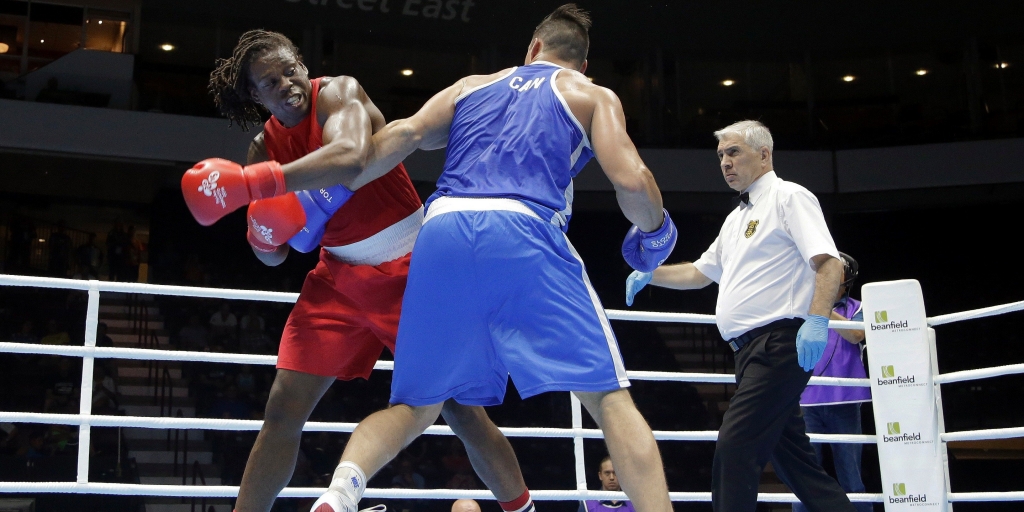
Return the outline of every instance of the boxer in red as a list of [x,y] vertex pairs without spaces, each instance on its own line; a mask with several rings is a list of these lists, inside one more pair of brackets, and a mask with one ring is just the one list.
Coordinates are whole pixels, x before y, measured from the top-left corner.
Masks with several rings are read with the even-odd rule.
[[[276,375],[265,411],[265,421],[247,462],[236,503],[236,512],[268,511],[294,471],[302,428],[318,401],[336,379],[367,378],[384,347],[393,351],[411,251],[423,217],[422,204],[402,164],[380,178],[351,191],[341,186],[302,192],[304,185],[319,186],[327,181],[338,154],[365,153],[372,134],[385,126],[384,118],[353,77],[344,76],[309,79],[296,46],[282,34],[255,29],[242,35],[230,59],[220,59],[210,78],[210,90],[221,113],[245,129],[260,124],[260,107],[273,114],[250,145],[247,168],[216,158],[196,165],[205,171],[198,181],[183,180],[183,191],[196,218],[207,226],[224,213],[205,215],[202,208],[230,211],[250,201],[248,238],[256,256],[267,265],[280,265],[291,249],[308,250],[321,244],[319,263],[307,276],[282,335]],[[525,509],[531,501],[511,446],[481,408],[446,403],[443,417],[464,442],[475,471],[507,510]]]

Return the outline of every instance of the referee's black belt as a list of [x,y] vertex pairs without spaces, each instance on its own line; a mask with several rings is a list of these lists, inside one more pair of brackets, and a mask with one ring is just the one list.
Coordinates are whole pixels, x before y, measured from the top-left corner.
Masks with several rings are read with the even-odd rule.
[[788,327],[800,327],[805,321],[799,318],[787,318],[774,321],[765,325],[754,328],[737,337],[727,341],[728,345],[733,349],[734,353],[739,351],[746,345],[757,338],[772,331]]

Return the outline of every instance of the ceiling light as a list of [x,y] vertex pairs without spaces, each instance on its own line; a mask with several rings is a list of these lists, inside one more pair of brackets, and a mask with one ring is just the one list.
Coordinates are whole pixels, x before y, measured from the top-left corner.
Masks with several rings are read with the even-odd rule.
[[167,52],[175,50],[175,46],[171,44],[167,43],[160,45],[160,49]]
[[928,70],[924,69],[919,69],[914,73],[918,76],[924,76],[928,74],[929,72]]
[[8,44],[0,42],[0,53],[5,53],[11,48]]
[[1001,62],[999,63],[998,63],[994,66],[998,69],[1004,69],[1009,67],[1011,65],[1007,62]]
[[411,69],[404,69],[400,71],[401,75],[405,76],[409,76],[413,75],[413,70]]
[[41,43],[45,43],[45,40],[41,39],[40,42]]
[[855,76],[851,75],[846,75],[842,77],[842,80],[845,82],[853,82],[856,78]]
[[102,20],[98,20],[98,24],[102,25],[103,21]]
[[721,84],[726,87],[731,86],[735,84],[735,81],[730,79],[725,79],[727,80],[722,81]]

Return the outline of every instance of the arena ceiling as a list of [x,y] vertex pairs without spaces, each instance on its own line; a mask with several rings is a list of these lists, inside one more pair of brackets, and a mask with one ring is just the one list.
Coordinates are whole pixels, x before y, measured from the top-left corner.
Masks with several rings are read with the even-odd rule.
[[[956,49],[973,39],[986,44],[1012,44],[1024,41],[1019,22],[1024,19],[1024,3],[1019,0],[936,1],[932,0],[868,1],[841,0],[828,2],[804,0],[766,2],[755,0],[646,2],[614,0],[595,0],[578,2],[593,13],[592,47],[607,53],[620,49],[633,53],[655,48],[686,53],[703,58],[748,60],[787,59],[808,54],[852,56],[876,54],[880,51],[906,51]],[[563,1],[559,0],[148,0],[143,3],[143,25],[153,22],[195,26],[219,26],[233,30],[260,27],[292,30],[317,26],[330,33],[340,33],[347,39],[377,44],[415,45],[447,48],[487,46],[520,47],[536,22]]]

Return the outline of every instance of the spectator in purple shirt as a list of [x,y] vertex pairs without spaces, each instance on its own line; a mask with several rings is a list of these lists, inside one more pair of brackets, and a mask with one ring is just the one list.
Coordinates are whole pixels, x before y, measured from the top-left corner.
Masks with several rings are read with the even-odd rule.
[[[839,434],[862,434],[861,404],[871,400],[870,388],[862,387],[808,385],[801,397],[800,404],[808,433]],[[864,330],[845,330],[829,329],[827,344],[822,357],[813,370],[813,376],[856,378],[866,378],[866,373],[862,360]],[[831,448],[838,482],[845,492],[862,493],[866,490],[861,477],[862,444],[832,443]],[[839,252],[844,266],[844,275],[831,316],[831,320],[846,320],[863,321],[861,302],[849,296],[850,290],[859,273],[858,263],[847,254]],[[854,507],[860,512],[873,511],[871,503],[853,503]],[[822,444],[813,445],[820,465],[822,461]],[[793,512],[806,512],[807,508],[801,503],[794,503]]]
[[[635,512],[633,505],[630,501],[618,500],[589,500],[581,502],[579,512]],[[601,461],[598,474],[600,480],[602,484],[602,490],[607,491],[622,491],[614,468],[610,456],[605,456]]]

